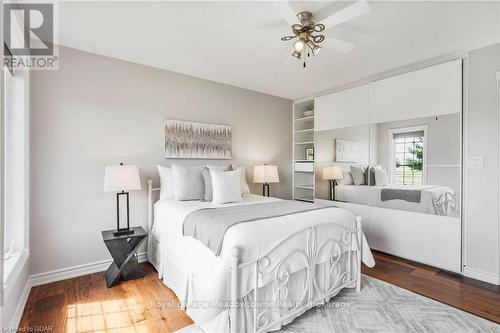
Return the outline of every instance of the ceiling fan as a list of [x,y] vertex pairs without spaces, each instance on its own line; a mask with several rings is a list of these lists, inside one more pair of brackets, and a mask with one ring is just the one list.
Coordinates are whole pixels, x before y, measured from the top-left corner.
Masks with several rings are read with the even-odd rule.
[[327,30],[368,12],[370,8],[366,0],[361,0],[341,10],[336,12],[317,23],[313,21],[314,17],[312,13],[308,11],[302,11],[296,14],[287,1],[282,1],[273,3],[280,14],[291,27],[293,35],[282,36],[281,41],[288,41],[297,39],[293,45],[293,50],[291,54],[295,59],[303,60],[303,67],[306,68],[306,57],[317,54],[323,46],[342,52],[349,52],[354,46],[353,44],[336,39],[330,38],[326,38],[323,33]]

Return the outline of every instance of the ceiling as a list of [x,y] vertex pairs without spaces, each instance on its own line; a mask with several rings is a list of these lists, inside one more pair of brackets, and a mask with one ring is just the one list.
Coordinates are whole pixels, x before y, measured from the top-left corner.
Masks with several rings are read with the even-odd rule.
[[[302,69],[301,62],[289,56],[293,41],[283,42],[279,37],[290,33],[290,29],[271,2],[232,1],[174,2],[61,2],[59,8],[59,44],[73,48],[253,90],[290,99],[298,99],[382,73],[417,63],[486,46],[500,41],[499,14],[500,2],[434,2],[428,1],[406,2],[370,2],[371,12],[326,31],[325,36],[344,40],[356,45],[350,53],[341,53],[324,48],[308,62],[307,69]],[[296,11],[311,10],[317,21],[348,5],[348,2],[332,1],[328,2],[307,1],[290,3]]]

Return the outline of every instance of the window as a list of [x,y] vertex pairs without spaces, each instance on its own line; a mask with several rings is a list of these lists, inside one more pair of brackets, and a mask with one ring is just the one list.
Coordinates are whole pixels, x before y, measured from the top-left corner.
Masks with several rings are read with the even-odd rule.
[[4,284],[7,280],[14,279],[19,267],[18,263],[22,263],[27,256],[28,240],[27,234],[28,230],[27,212],[28,194],[28,108],[28,83],[29,73],[25,71],[12,71],[4,66],[3,73],[4,117],[3,139],[4,149],[4,227]]
[[426,126],[395,129],[390,131],[391,157],[391,175],[393,184],[402,185],[420,185],[425,183],[424,172],[425,174],[425,148]]

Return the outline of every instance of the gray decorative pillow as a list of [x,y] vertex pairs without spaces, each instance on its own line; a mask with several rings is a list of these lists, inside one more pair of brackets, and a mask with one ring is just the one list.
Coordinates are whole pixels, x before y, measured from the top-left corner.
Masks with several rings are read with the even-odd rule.
[[213,194],[212,181],[210,174],[210,170],[221,171],[232,171],[232,167],[231,165],[227,166],[219,166],[207,165],[209,166],[204,166],[201,170],[204,181],[204,201],[212,202],[213,198]]
[[369,186],[374,186],[375,184],[375,175],[374,168],[372,167],[367,167],[367,168],[365,171],[365,184]]
[[203,200],[205,191],[204,180],[202,173],[202,167],[187,167],[179,165],[173,164],[172,167],[172,173],[174,188],[174,198],[181,201],[194,200]]
[[364,185],[366,184],[366,180],[365,173],[366,167],[362,166],[355,165],[351,165],[350,168],[351,174],[355,185]]
[[375,186],[376,184],[376,170],[380,170],[381,168],[381,166],[371,166],[366,169],[365,176],[365,181],[368,186]]
[[204,190],[205,188],[203,201],[212,201],[212,197],[213,191],[211,183],[211,179],[210,174],[208,167],[204,166],[201,170],[204,182]]

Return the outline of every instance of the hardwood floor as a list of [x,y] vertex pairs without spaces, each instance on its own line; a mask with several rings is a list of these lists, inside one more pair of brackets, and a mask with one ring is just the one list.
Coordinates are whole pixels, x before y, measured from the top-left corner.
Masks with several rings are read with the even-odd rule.
[[[93,332],[133,332],[137,333],[148,332],[172,332],[193,323],[184,311],[178,308],[178,301],[174,293],[160,281],[154,268],[149,264],[141,264],[147,276],[140,279],[120,283],[115,287],[107,289],[103,273],[98,273],[53,283],[33,288],[28,299],[20,325],[20,331],[30,332],[30,328],[47,327],[45,331],[70,333]],[[374,252],[377,265],[371,269],[363,267],[363,273],[467,311],[496,322],[500,324],[500,291],[498,287],[451,274],[438,269],[381,253]],[[175,306],[163,306],[169,304]],[[164,302],[159,304],[154,302]]]
[[373,251],[375,257],[376,263],[375,267],[370,269],[363,265],[362,271],[365,274],[403,288],[474,314],[498,323],[500,323],[500,287],[447,272],[440,269],[396,257],[375,251]]
[[[30,332],[29,328],[40,326],[50,327],[45,332],[78,333],[82,332],[123,333],[132,332],[136,333],[155,332],[172,332],[193,323],[186,313],[178,308],[178,301],[174,293],[159,280],[157,273],[153,266],[149,264],[141,264],[146,276],[142,278],[125,282],[121,282],[112,288],[107,289],[103,272],[53,283],[33,288],[29,296],[20,325],[20,332]],[[160,307],[152,302],[163,302]],[[162,306],[168,303],[176,307]]]

